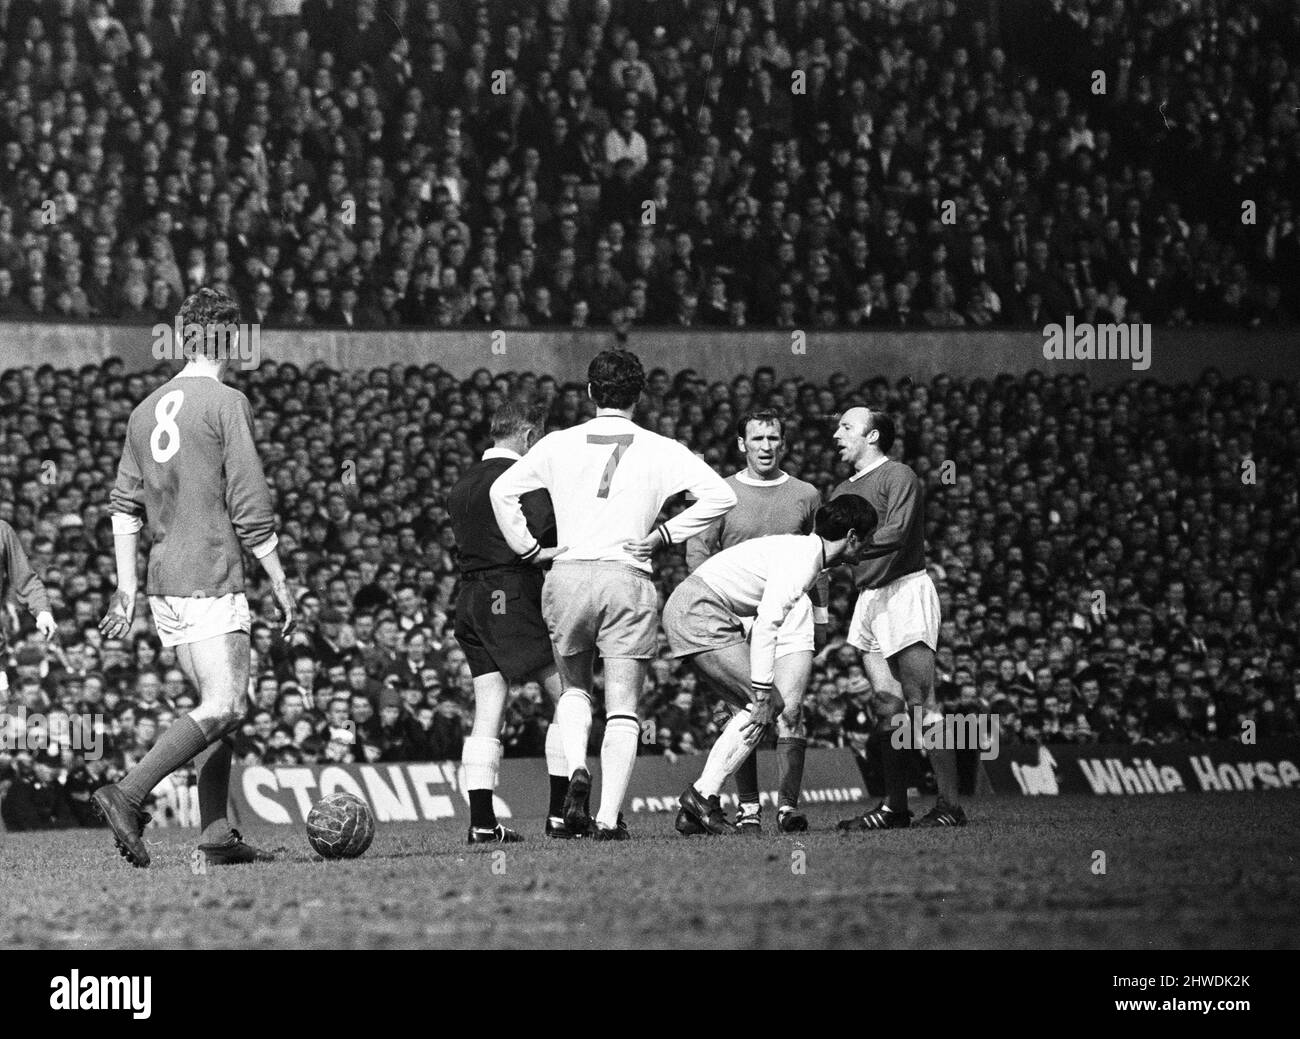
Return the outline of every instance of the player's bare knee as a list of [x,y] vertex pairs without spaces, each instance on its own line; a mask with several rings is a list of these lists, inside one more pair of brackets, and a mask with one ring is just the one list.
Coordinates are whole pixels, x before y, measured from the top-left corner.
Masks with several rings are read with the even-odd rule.
[[210,699],[191,712],[191,717],[209,738],[218,739],[238,729],[243,719],[243,711],[238,700]]

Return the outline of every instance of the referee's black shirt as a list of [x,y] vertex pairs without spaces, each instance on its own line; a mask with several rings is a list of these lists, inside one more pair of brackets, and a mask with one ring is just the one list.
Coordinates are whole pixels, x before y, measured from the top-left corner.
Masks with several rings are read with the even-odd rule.
[[[490,447],[485,453],[482,460],[471,466],[449,492],[447,505],[458,549],[458,562],[462,575],[503,567],[529,566],[510,549],[498,526],[489,496],[491,485],[520,457],[510,450]],[[553,508],[548,491],[539,489],[522,495],[521,503],[530,531],[543,547],[554,547],[556,543],[556,526]]]

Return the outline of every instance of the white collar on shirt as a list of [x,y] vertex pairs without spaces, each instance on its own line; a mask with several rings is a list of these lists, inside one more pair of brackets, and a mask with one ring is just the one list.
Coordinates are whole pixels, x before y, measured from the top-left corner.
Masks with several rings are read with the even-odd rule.
[[781,485],[790,478],[788,473],[782,472],[779,477],[773,480],[760,480],[750,475],[747,469],[735,474],[735,478],[740,482],[750,486],[761,487],[773,487]]
[[867,467],[857,472],[849,478],[851,483],[875,470],[889,460],[887,456],[883,456]]
[[214,373],[198,370],[187,364],[175,377],[205,377],[213,379],[215,381],[220,381]]
[[503,459],[518,460],[522,457],[516,452],[508,448],[492,447],[485,450],[482,457],[483,461],[495,459]]

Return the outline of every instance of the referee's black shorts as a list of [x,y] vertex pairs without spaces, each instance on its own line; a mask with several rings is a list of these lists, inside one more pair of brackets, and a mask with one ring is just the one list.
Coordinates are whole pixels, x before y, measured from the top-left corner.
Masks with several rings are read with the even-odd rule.
[[545,573],[538,567],[528,566],[524,568],[494,568],[464,575],[457,601],[454,634],[465,654],[473,677],[500,671],[511,683],[523,680],[554,660],[550,638],[540,605]]

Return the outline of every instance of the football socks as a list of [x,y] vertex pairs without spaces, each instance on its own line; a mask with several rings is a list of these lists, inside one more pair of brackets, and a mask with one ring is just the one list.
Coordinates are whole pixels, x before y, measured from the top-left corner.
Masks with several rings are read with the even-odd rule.
[[599,825],[609,828],[617,827],[619,815],[636,758],[640,733],[639,719],[631,715],[612,715],[607,719],[601,752],[601,792],[600,805],[596,820]]
[[[959,802],[959,787],[957,761],[955,748],[944,746],[934,746],[928,753],[936,784],[939,800],[950,806],[957,806]],[[935,725],[940,726],[940,733],[944,724],[944,715],[936,710],[926,712],[923,718],[923,727],[928,730]],[[924,741],[918,741],[922,746],[926,745]],[[944,740],[937,740],[936,743],[942,744]]]
[[719,795],[722,787],[728,777],[735,772],[753,750],[753,746],[745,738],[741,731],[751,719],[752,713],[748,707],[736,713],[719,735],[708,755],[701,777],[695,784],[696,791],[704,798]]
[[892,735],[899,724],[906,725],[910,723],[905,713],[892,718],[883,719],[881,723],[883,737],[880,742],[881,762],[887,802],[889,809],[896,811],[906,811],[908,803],[908,750],[896,746]]
[[227,817],[229,794],[229,783],[233,753],[233,743],[230,736],[225,736],[211,744],[195,758],[201,831],[200,844],[217,844],[222,842],[230,835],[231,829]]
[[122,792],[138,807],[159,783],[182,766],[192,761],[213,741],[191,716],[187,715],[176,720],[158,739],[153,747],[119,784]]
[[807,747],[807,739],[803,737],[782,737],[777,739],[777,763],[780,774],[778,805],[793,808],[798,806]]
[[567,765],[566,773],[570,778],[577,769],[586,767],[587,750],[592,722],[592,704],[586,693],[577,689],[568,689],[560,698],[555,711],[556,724],[560,727],[560,736]]
[[741,763],[735,773],[735,777],[738,799],[741,804],[757,805],[760,800],[758,771],[757,764],[757,748]]
[[462,756],[466,787],[469,791],[471,826],[486,829],[494,828],[497,824],[493,803],[493,792],[496,787],[502,751],[502,747],[499,739],[472,736],[464,740]]
[[549,778],[549,799],[548,816],[559,816],[563,815],[563,804],[569,781],[569,772],[559,723],[553,722],[548,728],[545,743],[545,749]]

